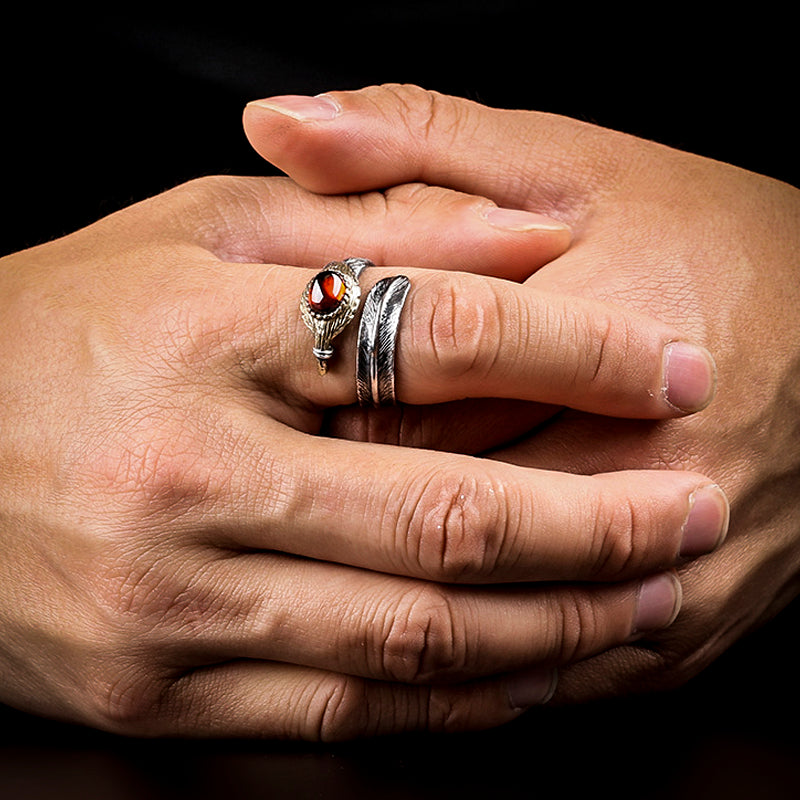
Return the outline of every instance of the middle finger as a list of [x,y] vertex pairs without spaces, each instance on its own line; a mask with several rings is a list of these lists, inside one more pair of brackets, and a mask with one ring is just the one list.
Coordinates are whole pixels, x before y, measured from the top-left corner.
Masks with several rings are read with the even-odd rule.
[[[536,470],[458,455],[313,437],[257,418],[253,411],[231,417],[232,428],[250,433],[239,436],[239,450],[228,460],[221,454],[214,470],[221,476],[205,483],[225,486],[203,511],[213,519],[213,541],[224,547],[277,551],[384,572],[444,582],[471,583],[565,580],[618,581],[674,566],[683,559],[714,550],[724,536],[728,519],[727,501],[719,489],[700,474],[676,471],[633,471],[590,476]],[[281,458],[278,453],[292,453],[292,459]]]

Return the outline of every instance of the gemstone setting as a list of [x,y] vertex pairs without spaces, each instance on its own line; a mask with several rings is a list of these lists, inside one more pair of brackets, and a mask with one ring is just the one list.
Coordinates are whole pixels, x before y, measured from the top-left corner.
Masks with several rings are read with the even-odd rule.
[[308,303],[312,312],[323,315],[333,312],[338,308],[346,293],[347,287],[341,275],[335,271],[324,270],[313,279],[308,290]]
[[347,325],[354,317],[360,302],[361,290],[358,281],[358,275],[365,266],[373,263],[362,259],[347,259],[342,262],[335,261],[329,263],[308,282],[299,301],[302,320],[315,336],[312,351],[317,360],[319,373],[323,375],[327,373],[328,363],[334,353],[331,342]]

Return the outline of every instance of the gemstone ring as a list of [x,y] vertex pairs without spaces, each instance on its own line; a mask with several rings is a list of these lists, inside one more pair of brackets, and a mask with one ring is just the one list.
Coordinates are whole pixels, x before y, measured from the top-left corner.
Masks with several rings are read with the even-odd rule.
[[341,261],[334,261],[329,263],[309,281],[302,293],[300,303],[301,318],[314,335],[313,355],[317,358],[319,374],[326,375],[328,363],[334,352],[331,342],[353,319],[358,308],[361,296],[361,291],[358,280],[361,273],[367,266],[373,266],[373,262],[363,258],[348,258]]

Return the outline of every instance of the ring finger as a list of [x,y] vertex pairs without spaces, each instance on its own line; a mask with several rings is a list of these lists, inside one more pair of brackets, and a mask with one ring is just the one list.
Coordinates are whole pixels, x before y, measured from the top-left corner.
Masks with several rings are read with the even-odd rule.
[[[671,572],[617,585],[524,587],[511,590],[494,587],[453,587],[272,554],[245,554],[220,560],[201,581],[182,590],[186,612],[171,619],[175,629],[157,632],[169,642],[160,649],[189,657],[192,665],[239,658],[283,662],[394,683],[431,684],[462,682],[536,666],[552,667],[576,661],[671,623],[680,605],[680,587]],[[225,608],[224,619],[201,614],[187,624],[193,595],[207,607]],[[224,596],[217,597],[214,588],[225,586]]]

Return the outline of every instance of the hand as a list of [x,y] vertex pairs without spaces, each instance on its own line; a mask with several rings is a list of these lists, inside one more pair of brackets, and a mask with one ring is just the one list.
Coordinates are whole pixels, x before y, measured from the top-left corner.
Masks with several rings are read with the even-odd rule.
[[[286,180],[216,178],[191,183],[118,213],[64,238],[0,261],[0,699],[22,709],[130,734],[334,737],[426,727],[460,729],[498,724],[548,696],[558,662],[595,653],[672,620],[680,591],[669,570],[688,553],[714,547],[724,524],[725,502],[705,477],[690,472],[579,477],[408,449],[316,437],[326,411],[355,401],[353,325],[336,340],[338,359],[327,376],[319,376],[297,302],[306,283],[332,256],[368,254],[380,262],[412,264],[431,258],[439,272],[404,267],[414,286],[401,319],[397,393],[407,404],[449,400],[483,391],[563,404],[575,393],[586,410],[674,418],[681,377],[700,390],[692,402],[705,403],[714,388],[711,361],[675,328],[630,313],[617,328],[602,304],[574,302],[504,280],[443,271],[467,260],[503,276],[505,266],[555,256],[569,241],[564,227],[529,215],[523,230],[487,224],[491,203],[450,191],[414,186],[353,198],[316,198]],[[489,320],[498,304],[516,310],[492,338],[463,337],[452,314]],[[558,579],[578,569],[590,580],[610,580],[603,592],[568,586],[548,594],[519,583],[532,578]],[[663,352],[679,347],[694,355],[694,373],[671,376]],[[375,267],[362,275],[365,288],[388,270]],[[460,583],[509,583],[467,591]],[[642,538],[659,543],[642,551],[632,544]],[[536,355],[517,363],[521,343]]]
[[[531,262],[527,286],[635,309],[689,330],[715,354],[720,389],[714,403],[700,415],[662,423],[613,420],[567,410],[522,442],[495,451],[493,457],[518,464],[587,474],[637,468],[694,469],[713,477],[732,499],[731,533],[722,549],[679,570],[684,590],[683,611],[673,626],[644,642],[627,643],[562,671],[556,703],[682,684],[741,636],[771,617],[795,596],[800,558],[799,446],[797,389],[800,369],[800,285],[796,276],[800,245],[800,193],[790,186],[722,164],[570,119],[532,112],[496,110],[409,86],[387,86],[310,98],[272,98],[248,106],[244,128],[257,151],[308,188],[323,193],[361,191],[414,181],[482,195],[503,206],[546,214],[571,225],[575,241],[567,253],[542,268]],[[339,434],[417,445],[473,449],[474,434],[465,434],[463,418],[456,436],[407,423],[401,427],[348,418],[338,423]],[[485,434],[493,411],[484,404],[478,425]],[[519,405],[522,424],[540,412]]]

